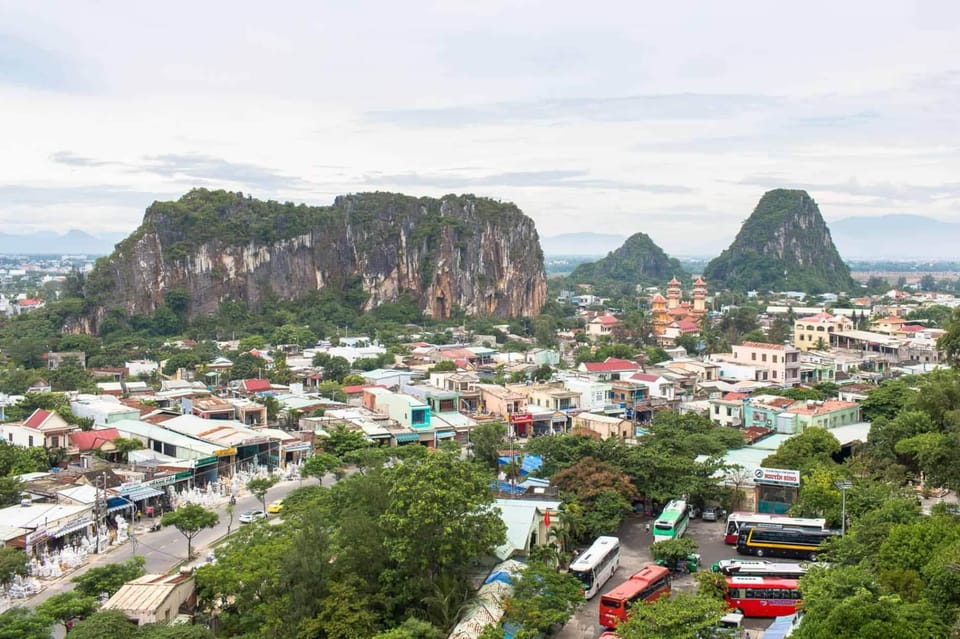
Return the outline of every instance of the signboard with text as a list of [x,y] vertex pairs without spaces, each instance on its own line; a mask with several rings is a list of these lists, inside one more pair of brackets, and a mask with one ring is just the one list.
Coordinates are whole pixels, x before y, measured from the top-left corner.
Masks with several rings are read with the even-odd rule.
[[798,470],[784,469],[778,469],[758,467],[754,472],[753,479],[756,484],[778,485],[800,487],[800,473]]

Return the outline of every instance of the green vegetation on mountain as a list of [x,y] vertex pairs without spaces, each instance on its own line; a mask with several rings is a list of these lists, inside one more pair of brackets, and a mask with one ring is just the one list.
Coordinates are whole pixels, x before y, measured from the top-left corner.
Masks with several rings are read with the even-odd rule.
[[687,274],[678,260],[671,258],[645,233],[636,233],[627,239],[622,246],[598,261],[578,265],[568,278],[569,282],[576,284],[583,283],[593,284],[599,290],[603,290],[611,285],[629,285],[631,288],[636,285],[662,285],[673,277],[685,278]]
[[731,245],[723,253],[708,264],[704,276],[711,283],[733,289],[748,290],[799,290],[811,293],[850,291],[855,288],[850,272],[837,251],[815,201],[803,190],[776,189],[765,193]]

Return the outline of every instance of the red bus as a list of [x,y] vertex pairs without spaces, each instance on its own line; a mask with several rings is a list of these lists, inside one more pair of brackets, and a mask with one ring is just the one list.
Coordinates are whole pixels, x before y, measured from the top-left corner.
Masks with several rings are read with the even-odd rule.
[[669,596],[671,591],[670,582],[670,572],[667,568],[653,564],[649,564],[622,583],[603,595],[600,600],[599,613],[599,620],[602,627],[613,628],[621,621],[626,620],[629,613],[629,607],[638,601],[654,601],[662,596]]
[[777,529],[787,527],[808,530],[826,530],[826,520],[822,518],[796,518],[783,515],[741,512],[733,512],[728,515],[724,531],[724,540],[726,544],[736,545],[740,530],[745,527],[753,527]]
[[725,598],[730,608],[740,611],[745,617],[774,617],[795,614],[802,599],[797,579],[748,576],[732,576],[726,578]]

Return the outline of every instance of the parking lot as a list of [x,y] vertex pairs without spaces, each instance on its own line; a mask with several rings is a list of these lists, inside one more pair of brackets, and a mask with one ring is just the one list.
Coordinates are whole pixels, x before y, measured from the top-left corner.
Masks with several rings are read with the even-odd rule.
[[[620,568],[602,590],[605,592],[625,579],[652,560],[649,551],[653,541],[652,533],[644,528],[646,523],[652,525],[655,518],[647,517],[630,517],[621,527],[619,534],[622,547]],[[735,548],[724,543],[722,533],[725,525],[723,521],[707,522],[697,519],[691,522],[684,536],[694,540],[698,545],[702,560],[702,569],[709,570],[713,562],[737,556]],[[563,639],[595,639],[603,631],[598,621],[600,595],[597,595],[578,610],[576,614],[557,636]],[[696,580],[690,575],[674,577],[672,589],[679,591],[696,590]],[[746,619],[745,627],[752,630],[765,629],[772,621],[767,619]]]

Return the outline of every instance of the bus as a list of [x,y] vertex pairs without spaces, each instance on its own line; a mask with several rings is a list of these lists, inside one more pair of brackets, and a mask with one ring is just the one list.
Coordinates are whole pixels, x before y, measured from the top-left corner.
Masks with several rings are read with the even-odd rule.
[[667,568],[653,564],[648,564],[625,581],[601,596],[599,610],[599,620],[602,627],[609,628],[615,628],[620,621],[626,620],[630,607],[639,601],[654,601],[662,596],[669,596],[671,591],[670,577],[671,573]]
[[665,507],[660,515],[655,522],[653,528],[654,542],[680,538],[684,533],[689,523],[690,516],[687,504],[685,500],[680,499],[670,501]]
[[826,540],[837,535],[837,531],[825,530],[816,531],[792,528],[755,528],[749,527],[740,530],[736,549],[739,554],[747,555],[809,559],[811,561],[816,561],[819,546]]
[[584,595],[586,599],[590,599],[597,594],[602,587],[612,576],[619,566],[621,549],[619,537],[610,536],[600,536],[595,541],[586,551],[579,555],[569,567],[570,573],[581,581],[584,587]]
[[735,576],[725,578],[725,599],[730,608],[740,612],[746,617],[775,617],[794,614],[801,602],[801,595],[798,585],[798,580],[768,577],[742,576]]
[[745,526],[762,527],[789,527],[813,530],[826,530],[826,520],[822,518],[795,518],[782,515],[740,512],[733,512],[727,517],[724,536],[725,543],[735,546],[741,528]]
[[808,571],[809,563],[777,563],[764,560],[725,559],[713,564],[712,570],[730,576],[745,576],[776,577],[798,579]]

